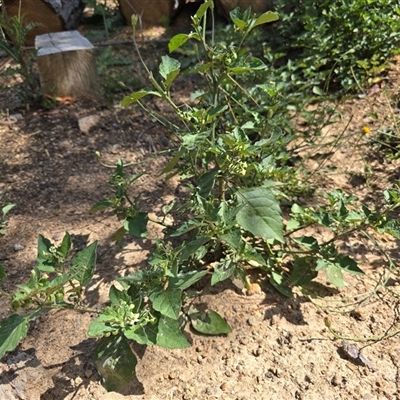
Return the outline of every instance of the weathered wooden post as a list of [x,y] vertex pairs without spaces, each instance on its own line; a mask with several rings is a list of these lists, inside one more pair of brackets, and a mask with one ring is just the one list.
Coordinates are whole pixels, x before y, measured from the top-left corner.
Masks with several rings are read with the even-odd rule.
[[37,50],[37,58],[41,87],[45,94],[51,97],[60,98],[73,98],[71,99],[83,98],[98,99],[99,95],[97,70],[93,53],[93,45],[77,31],[67,31],[40,35],[36,37],[35,46]]

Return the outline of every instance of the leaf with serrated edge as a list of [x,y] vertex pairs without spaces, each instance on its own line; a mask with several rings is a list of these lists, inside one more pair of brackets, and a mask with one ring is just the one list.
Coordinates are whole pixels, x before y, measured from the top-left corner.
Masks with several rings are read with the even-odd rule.
[[96,260],[97,240],[90,245],[85,248],[78,253],[76,255],[71,261],[71,274],[74,278],[80,282],[81,286],[85,286],[89,283],[93,276]]
[[167,56],[162,56],[162,61],[159,68],[160,75],[166,80],[168,80],[168,78],[171,74],[175,74],[179,70],[181,65],[179,61],[166,55]]
[[38,255],[37,260],[39,264],[43,264],[43,263],[48,266],[49,262],[44,254],[49,253],[49,250],[53,245],[50,241],[42,235],[39,235],[38,240]]
[[238,192],[238,199],[240,203],[243,203],[243,206],[236,215],[236,219],[240,226],[254,235],[266,239],[275,239],[283,243],[284,242],[283,233],[283,221],[279,204],[274,195],[269,188],[259,188],[243,189]]
[[71,242],[71,238],[69,233],[67,232],[66,232],[62,240],[62,242],[58,249],[64,259],[66,259],[71,248],[72,243]]

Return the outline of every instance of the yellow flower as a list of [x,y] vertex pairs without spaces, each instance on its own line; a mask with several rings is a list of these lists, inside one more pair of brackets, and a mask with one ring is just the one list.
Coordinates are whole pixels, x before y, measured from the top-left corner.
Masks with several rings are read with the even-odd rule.
[[364,126],[362,129],[362,133],[366,135],[371,133],[371,131],[369,127],[368,126]]

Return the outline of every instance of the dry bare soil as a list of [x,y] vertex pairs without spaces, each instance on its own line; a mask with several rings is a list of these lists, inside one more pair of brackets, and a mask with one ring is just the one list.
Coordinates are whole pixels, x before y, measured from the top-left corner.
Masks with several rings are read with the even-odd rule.
[[[262,292],[247,297],[228,282],[204,289],[199,300],[225,317],[234,330],[231,334],[221,337],[200,336],[187,331],[192,348],[174,351],[133,346],[140,359],[136,377],[122,393],[106,393],[91,359],[96,340],[86,337],[87,328],[94,315],[68,312],[53,312],[40,318],[30,329],[27,339],[0,363],[0,398],[33,400],[90,399],[183,399],[187,400],[318,399],[400,399],[400,345],[398,336],[375,342],[357,342],[357,346],[374,368],[348,356],[341,342],[333,337],[324,325],[324,317],[330,317],[335,330],[347,337],[361,338],[381,335],[399,328],[399,277],[394,275],[387,281],[388,289],[376,287],[376,283],[387,270],[383,257],[368,248],[360,237],[343,243],[343,250],[359,260],[367,277],[346,277],[350,286],[339,291],[331,288],[322,274],[319,279],[320,297],[308,298],[299,291],[289,300],[272,289],[261,273],[254,271],[251,279],[259,283]],[[151,235],[145,239],[128,241],[122,250],[109,240],[119,223],[107,214],[89,215],[87,210],[109,193],[106,183],[109,171],[96,162],[94,152],[100,151],[106,164],[113,164],[121,157],[127,162],[144,162],[129,168],[131,172],[147,171],[134,188],[136,194],[142,193],[142,203],[149,212],[157,213],[162,205],[181,194],[176,182],[166,182],[160,172],[170,157],[165,151],[174,145],[167,133],[138,107],[125,108],[80,102],[61,104],[51,110],[24,110],[7,91],[0,94],[0,188],[6,200],[17,204],[10,214],[7,235],[0,238],[0,261],[6,268],[8,279],[1,283],[1,289],[12,292],[18,283],[26,282],[35,263],[37,238],[40,233],[59,244],[65,230],[74,235],[74,246],[78,249],[95,240],[100,241],[95,279],[87,289],[86,302],[92,308],[103,306],[115,276],[124,275],[145,264],[147,254],[162,231],[156,226],[150,225]],[[382,127],[392,126],[399,110],[394,102],[390,111],[388,104],[397,95],[400,82],[400,60],[392,60],[390,74],[370,92],[360,98],[351,99],[338,106],[336,123],[325,130],[325,136],[341,138],[337,147],[326,157],[324,173],[315,174],[315,182],[325,191],[340,188],[369,204],[381,202],[383,190],[399,180],[399,162],[373,151],[371,141]],[[379,243],[397,263],[400,244],[382,236]],[[79,128],[78,119],[91,115],[98,117],[98,122],[85,134]],[[188,82],[183,79],[174,90],[184,100],[189,97]],[[7,301],[0,297],[0,318],[9,314]],[[359,135],[365,125],[372,131],[368,138]],[[359,304],[353,296],[364,294],[365,301]],[[314,168],[318,162],[310,158],[309,167]],[[338,313],[333,310],[342,308],[352,312]],[[378,115],[378,120],[370,117],[374,113]],[[8,60],[1,58],[3,67]]]

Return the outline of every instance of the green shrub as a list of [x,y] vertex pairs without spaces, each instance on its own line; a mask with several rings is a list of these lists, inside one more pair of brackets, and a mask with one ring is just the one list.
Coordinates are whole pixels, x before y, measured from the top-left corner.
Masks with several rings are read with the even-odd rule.
[[22,87],[18,89],[18,94],[23,100],[27,102],[41,98],[41,94],[39,86],[39,81],[37,75],[34,71],[34,67],[36,54],[35,50],[28,50],[24,48],[25,39],[28,33],[38,25],[31,23],[24,25],[24,15],[17,15],[10,18],[7,14],[4,7],[0,12],[0,50],[3,50],[8,56],[12,58],[14,65],[7,68],[6,73],[8,75],[18,74],[22,77],[23,83]]
[[388,59],[398,52],[398,47],[400,40],[400,7],[397,0],[295,0],[289,1],[285,0],[277,0],[277,8],[281,21],[277,26],[277,33],[271,36],[270,44],[274,50],[287,59],[293,78],[310,82],[321,88],[337,88],[352,89],[361,84],[373,83],[375,76],[386,68]]

